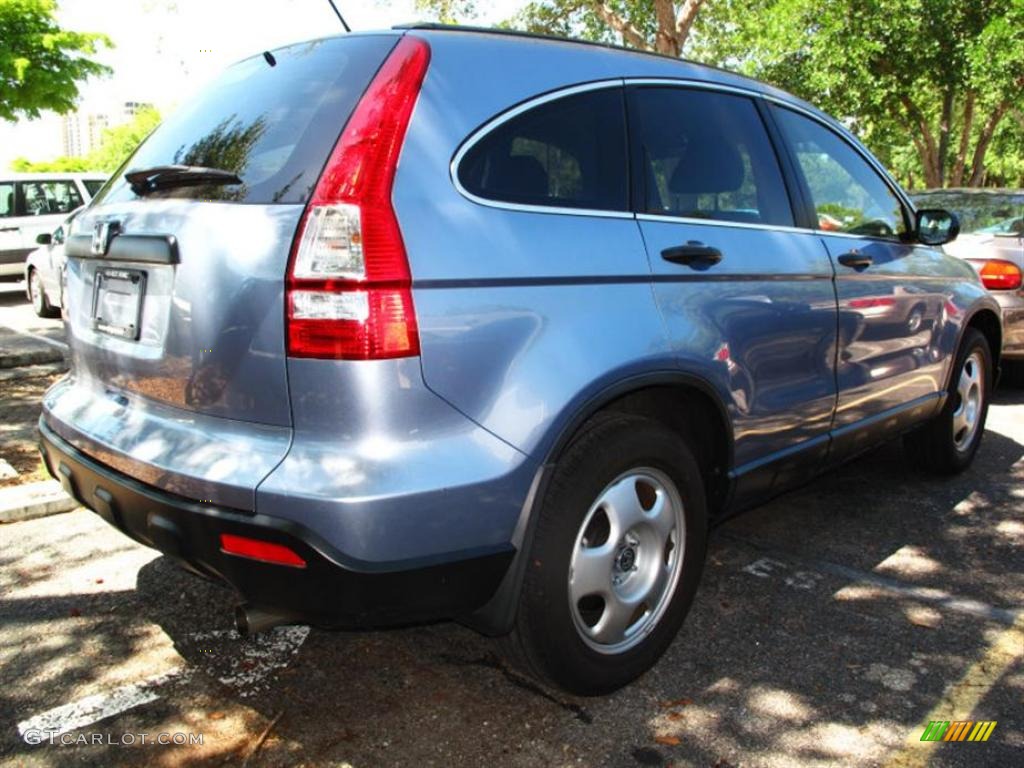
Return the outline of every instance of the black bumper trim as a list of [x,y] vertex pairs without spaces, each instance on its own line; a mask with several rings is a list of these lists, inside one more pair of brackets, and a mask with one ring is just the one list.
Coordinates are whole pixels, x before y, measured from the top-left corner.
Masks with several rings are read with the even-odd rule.
[[[245,514],[177,497],[146,485],[96,462],[58,436],[40,419],[40,447],[46,467],[71,496],[128,536],[231,585],[252,605],[274,609],[311,623],[332,626],[378,626],[463,617],[483,605],[494,594],[515,554],[512,545],[439,562],[392,563],[365,570],[361,561],[351,561],[326,544],[321,537],[298,523],[258,514]],[[306,561],[306,568],[291,568],[224,554],[220,549],[220,536],[224,532],[279,543],[292,549]]]

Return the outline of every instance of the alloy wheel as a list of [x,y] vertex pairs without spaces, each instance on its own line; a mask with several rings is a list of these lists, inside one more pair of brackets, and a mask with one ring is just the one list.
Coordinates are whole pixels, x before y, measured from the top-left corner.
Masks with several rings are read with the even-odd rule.
[[675,483],[662,471],[647,467],[631,470],[618,477],[603,490],[588,511],[577,535],[570,562],[568,592],[573,620],[580,637],[593,650],[607,654],[621,653],[635,646],[655,628],[669,605],[679,580],[685,544],[685,519],[682,501]]

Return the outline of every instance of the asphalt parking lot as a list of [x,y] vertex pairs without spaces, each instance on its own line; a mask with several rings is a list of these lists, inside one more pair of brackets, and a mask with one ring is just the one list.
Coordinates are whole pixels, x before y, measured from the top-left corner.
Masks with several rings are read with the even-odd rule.
[[[387,631],[335,633],[293,626],[243,641],[231,630],[232,593],[184,572],[168,559],[135,544],[84,510],[0,526],[0,762],[4,765],[231,765],[588,766],[966,766],[1019,764],[1024,742],[1024,390],[1000,391],[990,411],[987,433],[973,469],[954,479],[940,482],[910,472],[897,442],[718,528],[712,536],[705,577],[686,626],[662,661],[635,685],[606,698],[578,699],[541,688],[504,666],[492,642],[454,623]],[[986,743],[920,742],[930,720],[997,721]],[[28,307],[3,298],[0,326],[17,329]],[[159,734],[197,742],[156,745]],[[1,441],[14,429],[5,413]]]

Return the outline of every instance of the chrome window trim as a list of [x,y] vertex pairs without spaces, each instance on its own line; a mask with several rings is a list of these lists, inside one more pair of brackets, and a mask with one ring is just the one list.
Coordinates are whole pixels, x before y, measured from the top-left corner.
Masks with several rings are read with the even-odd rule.
[[720,91],[753,98],[762,98],[767,97],[765,93],[752,89],[748,89],[743,87],[702,80],[697,80],[690,78],[644,77],[632,77],[624,79],[624,85],[647,85],[681,87]]
[[702,89],[727,93],[768,101],[807,117],[836,134],[880,175],[887,186],[913,216],[917,209],[888,172],[852,134],[811,109],[778,96],[751,88],[689,78],[649,77],[626,77],[599,80],[560,88],[522,102],[490,119],[472,132],[460,145],[449,164],[449,175],[457,191],[468,200],[487,207],[520,212],[620,219],[726,227],[797,233],[809,233],[824,236],[873,241],[890,244],[919,245],[894,239],[848,233],[833,232],[816,228],[712,220],[663,214],[640,213],[627,211],[521,204],[479,197],[465,189],[458,178],[458,168],[466,154],[489,133],[506,122],[540,105],[576,94],[598,90],[636,85],[647,85]]
[[670,214],[637,213],[635,218],[639,221],[643,221],[685,224],[760,230],[807,234],[822,234],[816,230],[794,226],[763,224],[714,219],[707,219],[695,217],[678,216]]

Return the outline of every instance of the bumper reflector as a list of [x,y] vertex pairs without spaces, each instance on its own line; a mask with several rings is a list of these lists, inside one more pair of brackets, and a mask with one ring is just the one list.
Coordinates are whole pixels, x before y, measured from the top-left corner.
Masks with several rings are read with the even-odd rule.
[[283,545],[231,534],[220,534],[221,552],[263,562],[302,568],[306,568],[306,561],[290,548]]

